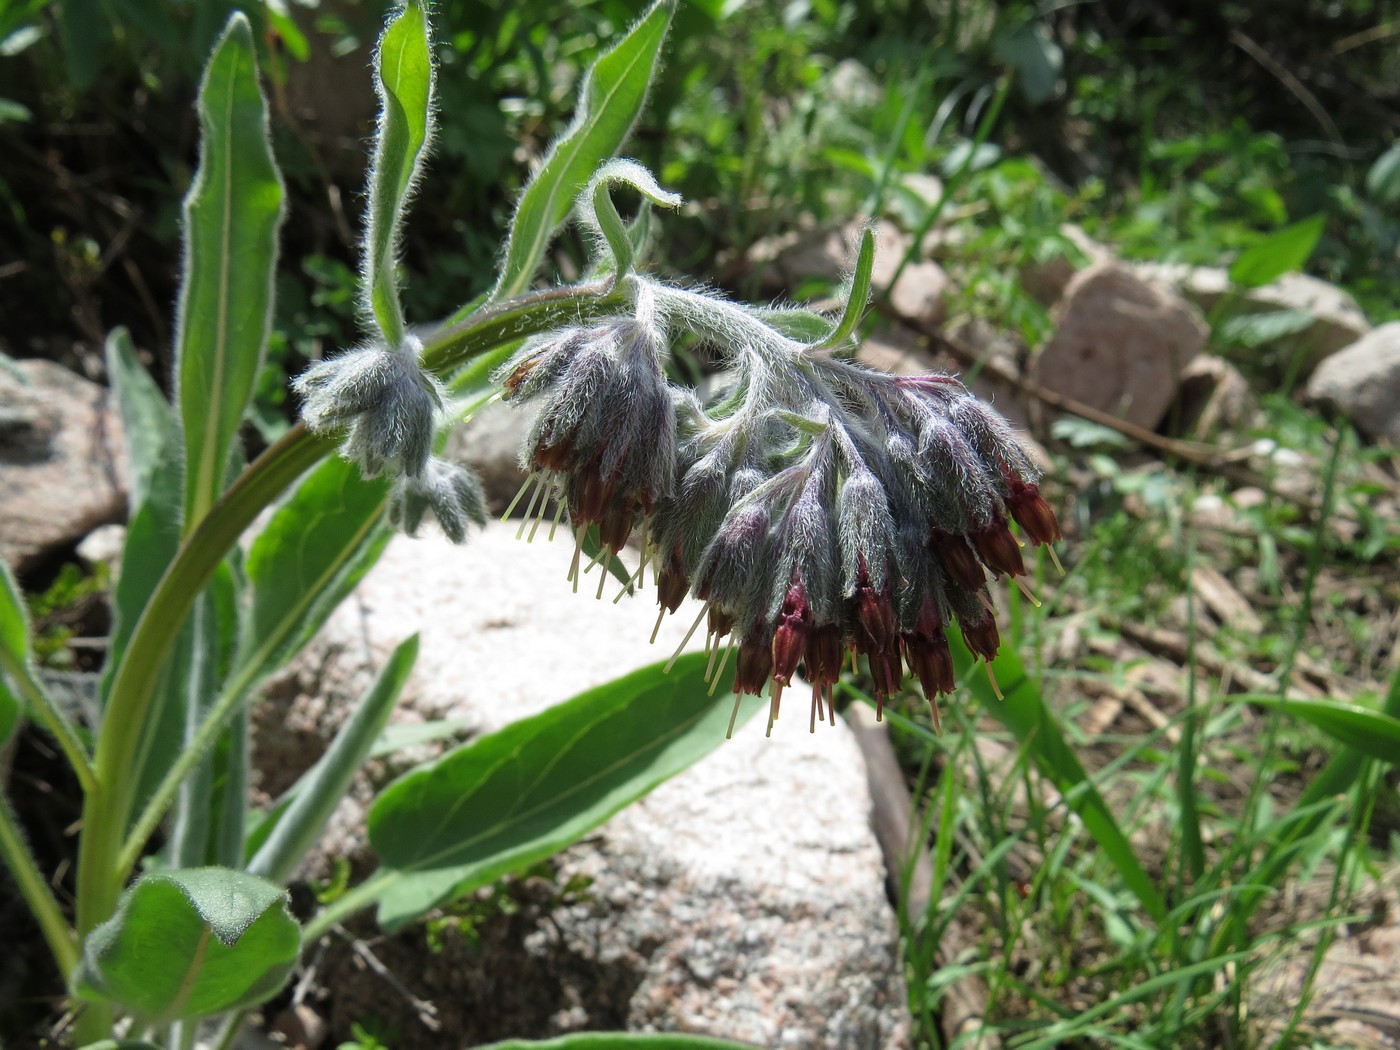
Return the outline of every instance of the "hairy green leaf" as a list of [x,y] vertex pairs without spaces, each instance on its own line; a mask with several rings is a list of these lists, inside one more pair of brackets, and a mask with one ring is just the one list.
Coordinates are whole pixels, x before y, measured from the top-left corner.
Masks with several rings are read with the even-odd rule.
[[135,347],[127,330],[119,327],[110,333],[105,346],[106,363],[123,428],[130,479],[129,504],[135,509],[147,502],[153,477],[161,465],[162,449],[177,446],[179,439],[179,424],[169,404],[153,379],[137,358]]
[[290,497],[274,513],[249,548],[245,568],[252,602],[240,643],[236,674],[250,686],[276,669],[304,645],[377,559],[390,535],[382,514],[388,486],[384,479],[364,480],[355,466],[338,458],[329,458],[308,474]]
[[271,325],[278,228],[283,214],[284,190],[270,146],[267,108],[258,83],[253,33],[245,15],[232,15],[207,65],[199,94],[201,141],[199,169],[184,203],[184,253],[175,339],[176,379],[185,446],[184,530],[193,530],[223,490],[236,437],[255,385]]
[[543,259],[551,237],[565,218],[597,167],[616,153],[630,132],[645,102],[674,8],[674,0],[658,0],[613,49],[600,57],[585,78],[573,123],[552,146],[522,196],[514,216],[502,271],[491,298],[507,298],[526,290]]
[[1229,269],[1229,278],[1234,284],[1247,288],[1260,287],[1301,268],[1312,254],[1324,230],[1326,219],[1324,214],[1318,214],[1275,231],[1259,243],[1242,252]]
[[[668,676],[658,662],[466,745],[394,782],[378,796],[369,814],[370,842],[388,875],[378,895],[380,924],[392,930],[449,899],[557,852],[666,779],[694,763],[724,742],[732,700],[710,697],[704,680],[705,654],[689,654],[679,659]],[[741,717],[751,716],[761,704],[749,697]]]
[[0,560],[0,746],[4,745],[16,728],[22,706],[18,690],[11,687],[4,669],[8,666],[17,669],[27,668],[30,660],[29,620],[22,594],[7,564]]
[[301,932],[286,908],[286,892],[278,886],[243,873],[219,868],[199,868],[144,876],[123,895],[114,917],[96,928],[86,940],[74,985],[81,999],[117,1002],[147,1022],[159,1023],[177,1019],[201,1017],[259,1003],[278,991],[297,961]]
[[380,99],[380,119],[369,177],[367,230],[361,278],[365,306],[391,348],[397,348],[403,340],[405,328],[395,272],[398,238],[406,206],[413,189],[432,130],[433,71],[427,15],[418,0],[410,0],[388,24],[381,38],[376,57],[376,83]]
[[281,814],[247,867],[249,873],[284,883],[308,848],[318,838],[383,729],[414,664],[419,647],[416,634],[398,646],[372,686],[348,718],[320,760],[298,780],[292,802]]

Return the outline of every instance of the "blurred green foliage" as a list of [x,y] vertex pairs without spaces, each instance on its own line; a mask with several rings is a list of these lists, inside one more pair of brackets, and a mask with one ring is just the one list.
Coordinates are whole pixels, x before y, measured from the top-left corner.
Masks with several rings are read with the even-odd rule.
[[[1018,289],[1017,266],[1072,251],[1059,225],[1072,219],[1131,257],[1218,264],[1280,226],[1316,213],[1328,219],[1310,270],[1350,288],[1377,322],[1393,316],[1400,227],[1393,212],[1400,153],[1383,150],[1400,130],[1397,23],[1369,0],[1316,4],[1060,4],[979,0],[791,0],[785,3],[695,0],[681,5],[662,78],[628,150],[697,206],[660,252],[670,265],[749,292],[742,253],[754,240],[807,223],[883,210],[916,228],[932,203],[908,186],[907,175],[945,174],[1008,77],[1015,85],[948,214],[965,228],[957,262],[976,274],[964,303],[1035,343],[1046,333],[1043,310]],[[189,98],[199,60],[232,4],[227,0],[11,0],[0,12],[0,197],[0,287],[9,305],[3,351],[80,360],[95,353],[105,330],[125,324],[159,357],[169,341],[161,319],[173,295],[176,204],[191,175],[195,142]],[[444,0],[435,9],[441,103],[435,157],[402,261],[410,272],[409,316],[438,317],[486,286],[510,209],[526,173],[568,118],[573,88],[589,60],[642,9],[639,0],[569,3]],[[287,415],[280,380],[305,360],[356,338],[348,278],[359,224],[358,162],[374,109],[362,76],[383,0],[268,0],[250,5],[271,80],[277,152],[293,197],[277,337],[261,389],[259,429],[271,438]],[[558,264],[566,277],[583,260],[579,244],[562,243]]]

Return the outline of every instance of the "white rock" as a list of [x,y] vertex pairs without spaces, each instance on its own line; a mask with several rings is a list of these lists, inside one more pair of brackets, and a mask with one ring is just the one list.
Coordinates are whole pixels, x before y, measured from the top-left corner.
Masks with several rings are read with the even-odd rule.
[[[328,962],[321,978],[336,1000],[328,1008],[337,1031],[368,1012],[394,1020],[397,1047],[464,1045],[512,1034],[549,1035],[584,1026],[702,1033],[774,1046],[788,1030],[813,1049],[904,1048],[910,1041],[897,932],[884,892],[884,868],[869,823],[871,804],[859,751],[843,721],[808,735],[805,704],[795,695],[793,707],[766,740],[758,717],[701,762],[627,809],[559,858],[561,883],[576,873],[594,880],[584,900],[506,935],[507,919],[485,931],[477,950],[452,937],[439,955],[426,952],[421,931],[393,937],[374,949],[419,996],[437,1004],[442,1032],[423,1030],[400,995],[344,958]],[[420,631],[420,658],[397,719],[461,718],[487,732],[671,653],[695,617],[692,603],[664,622],[655,648],[647,644],[656,613],[653,590],[612,605],[617,584],[609,582],[603,603],[593,601],[594,569],[576,595],[565,582],[570,546],[516,541],[516,525],[493,525],[459,549],[436,535],[395,540],[257,716],[259,753],[287,738],[289,726],[314,726],[323,738],[398,640]],[[332,852],[355,854],[363,840],[331,841]],[[266,774],[285,785],[290,772],[275,767]]]
[[1369,436],[1400,447],[1400,322],[1391,322],[1376,329],[1322,363],[1310,378],[1307,389],[1310,398],[1346,415]]

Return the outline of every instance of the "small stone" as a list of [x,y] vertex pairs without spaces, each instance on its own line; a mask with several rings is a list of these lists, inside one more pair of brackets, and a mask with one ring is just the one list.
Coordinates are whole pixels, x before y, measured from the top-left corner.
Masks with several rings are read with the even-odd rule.
[[1247,381],[1240,371],[1222,358],[1202,353],[1188,363],[1181,373],[1178,397],[1168,417],[1174,424],[1174,433],[1186,435],[1198,440],[1207,440],[1219,432],[1245,428],[1258,412],[1258,403]]
[[1142,427],[1153,429],[1161,422],[1174,397],[1184,368],[1203,348],[1209,331],[1196,308],[1179,297],[1148,285],[1125,266],[1114,262],[1099,262],[1072,278],[1057,309],[1058,329],[1050,341],[1032,360],[1032,375],[1044,388]]
[[1369,437],[1400,447],[1400,322],[1391,322],[1376,329],[1323,362],[1309,380],[1307,392],[1312,400],[1346,416]]
[[125,546],[127,531],[124,525],[112,523],[99,526],[80,542],[76,550],[77,555],[90,565],[113,565],[120,559]]

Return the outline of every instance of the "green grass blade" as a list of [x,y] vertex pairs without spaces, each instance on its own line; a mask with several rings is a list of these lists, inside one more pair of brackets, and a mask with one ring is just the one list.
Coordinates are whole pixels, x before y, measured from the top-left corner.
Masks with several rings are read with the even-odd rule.
[[614,47],[600,57],[585,77],[573,123],[552,146],[520,199],[513,221],[500,277],[491,298],[505,299],[527,290],[552,237],[599,165],[616,153],[631,131],[645,102],[674,8],[674,0],[658,0]]
[[1360,706],[1325,700],[1292,699],[1247,694],[1229,698],[1234,702],[1242,702],[1273,709],[1309,723],[1360,754],[1394,765],[1400,765],[1400,718]]
[[609,1032],[590,1032],[541,1041],[527,1040],[509,1040],[483,1046],[480,1050],[615,1050],[710,1050],[753,1050],[752,1045],[705,1037],[688,1035]]
[[271,325],[278,230],[283,212],[284,190],[270,147],[267,106],[259,88],[253,34],[247,18],[238,12],[230,20],[207,65],[199,95],[201,146],[199,170],[184,203],[184,254],[175,341],[176,381],[185,445],[184,531],[192,531],[224,488],[236,436],[255,385]]
[[1142,867],[1128,839],[1077,758],[1066,743],[1057,722],[1010,644],[1003,645],[992,666],[1004,692],[1004,700],[997,700],[991,686],[956,632],[949,632],[949,642],[960,679],[978,696],[988,714],[1003,724],[1032,757],[1041,773],[1050,779],[1071,809],[1077,814],[1128,887],[1154,921],[1160,921],[1167,911],[1158,888]]
[[410,0],[388,24],[381,38],[376,57],[376,83],[381,104],[379,125],[369,177],[367,228],[361,278],[366,310],[375,320],[389,347],[398,347],[404,338],[405,326],[395,272],[399,234],[408,201],[412,193],[433,128],[432,102],[434,77],[427,16],[419,0]]
[[[386,929],[399,927],[448,899],[557,852],[642,795],[723,744],[732,702],[728,697],[711,698],[704,678],[705,654],[687,654],[666,675],[658,662],[466,745],[394,782],[378,796],[369,814],[369,842],[380,859],[379,920]],[[743,718],[752,715],[761,704],[752,700],[744,705]]]
[[272,830],[247,866],[248,872],[280,883],[285,882],[308,848],[318,838],[383,729],[417,658],[418,638],[416,634],[398,646],[376,680],[334,738],[324,755],[298,782],[291,804],[280,814]]

